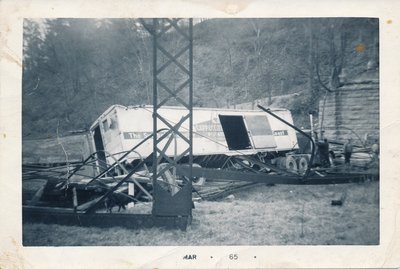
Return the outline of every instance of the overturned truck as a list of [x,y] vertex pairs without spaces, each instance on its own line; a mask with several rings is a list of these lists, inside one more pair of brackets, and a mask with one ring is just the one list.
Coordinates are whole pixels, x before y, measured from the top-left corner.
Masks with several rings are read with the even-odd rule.
[[[218,168],[222,168],[232,156],[254,156],[259,161],[272,163],[278,166],[296,171],[299,166],[304,170],[307,162],[303,155],[296,159],[286,154],[299,150],[296,132],[286,124],[261,111],[206,108],[193,108],[193,153],[195,166]],[[100,153],[98,157],[100,168],[103,163],[111,164],[123,154],[152,134],[153,125],[152,114],[152,106],[135,106],[127,107],[119,105],[113,105],[104,112],[90,127],[95,150]],[[153,151],[152,140],[148,140],[133,152],[126,156],[124,163],[134,165],[144,156],[148,156]],[[182,116],[184,110],[179,107],[166,107],[161,109],[164,116],[172,125],[177,123]],[[168,149],[167,155],[172,157],[182,151],[182,138],[177,136],[174,142],[175,146]],[[273,112],[289,122],[293,123],[291,112],[286,109],[274,109]],[[162,121],[157,125],[162,129],[165,125]],[[189,130],[189,126],[182,125],[183,129]],[[252,167],[254,164],[248,163]]]

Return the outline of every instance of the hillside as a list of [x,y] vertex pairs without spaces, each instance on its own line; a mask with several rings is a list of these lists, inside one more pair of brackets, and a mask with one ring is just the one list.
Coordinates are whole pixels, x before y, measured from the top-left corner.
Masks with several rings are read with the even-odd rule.
[[[206,107],[225,107],[260,99],[303,92],[285,105],[295,114],[295,120],[307,119],[309,110],[318,110],[318,102],[327,90],[340,86],[340,74],[344,68],[348,77],[362,73],[370,61],[378,62],[378,23],[376,19],[327,18],[323,19],[214,19],[204,20],[194,26],[194,105]],[[96,118],[108,107],[113,104],[131,105],[151,103],[152,84],[151,70],[151,40],[136,19],[54,19],[50,20],[24,20],[24,61],[22,98],[23,138],[34,138],[55,137],[58,128],[60,135],[74,130],[87,129]],[[172,31],[168,36],[172,46],[179,48],[179,42]]]

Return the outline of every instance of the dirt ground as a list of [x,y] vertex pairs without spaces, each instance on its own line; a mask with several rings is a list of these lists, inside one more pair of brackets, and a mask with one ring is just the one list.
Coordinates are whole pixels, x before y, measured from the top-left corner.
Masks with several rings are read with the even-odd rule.
[[[355,184],[308,186],[280,185],[271,186],[259,185],[252,188],[238,192],[229,197],[219,201],[209,201],[195,202],[195,206],[192,223],[185,232],[178,230],[169,230],[158,228],[131,230],[118,227],[104,229],[89,227],[77,227],[56,225],[34,224],[29,223],[23,225],[23,242],[25,246],[148,246],[157,246],[166,245],[173,246],[196,245],[374,245],[379,244],[379,182],[367,182]],[[339,197],[344,197],[344,202],[342,206],[332,206],[331,201]]]

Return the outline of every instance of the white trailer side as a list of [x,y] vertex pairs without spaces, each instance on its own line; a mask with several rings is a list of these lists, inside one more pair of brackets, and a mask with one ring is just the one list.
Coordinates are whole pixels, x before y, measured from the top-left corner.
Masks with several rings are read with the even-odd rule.
[[[193,108],[193,156],[216,155],[251,155],[261,152],[280,152],[298,149],[296,132],[273,117],[261,111],[206,108]],[[119,105],[113,105],[104,112],[91,126],[91,132],[94,138],[96,150],[104,150],[110,154],[117,154],[130,149],[152,133],[153,127],[152,106],[127,107]],[[172,125],[176,125],[187,110],[178,107],[165,107],[157,110]],[[188,147],[178,136],[173,145],[167,152],[170,157],[181,153]],[[137,153],[144,157],[148,156],[153,150],[152,138],[138,148]],[[276,109],[272,111],[287,121],[293,123],[290,111],[283,109]],[[180,130],[187,138],[189,133],[188,120],[182,124]],[[167,128],[163,122],[158,121],[158,129]],[[131,156],[131,158],[138,158],[137,154]]]

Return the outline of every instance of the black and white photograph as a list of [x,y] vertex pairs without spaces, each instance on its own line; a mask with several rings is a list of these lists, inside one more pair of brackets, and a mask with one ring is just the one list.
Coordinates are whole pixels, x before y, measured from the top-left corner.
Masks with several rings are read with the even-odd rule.
[[[10,135],[19,141],[14,153],[18,162],[9,166],[2,155],[1,193],[18,196],[11,209],[17,208],[15,225],[18,237],[8,237],[15,250],[0,255],[0,268],[18,267],[37,262],[42,250],[60,251],[72,248],[74,255],[85,256],[85,269],[89,260],[94,259],[92,247],[99,247],[111,257],[107,267],[118,254],[116,247],[124,247],[124,258],[114,265],[120,268],[200,268],[217,267],[250,268],[311,266],[306,256],[295,261],[282,259],[276,263],[266,261],[275,253],[285,253],[285,248],[296,247],[295,256],[299,257],[303,248],[309,248],[305,254],[311,255],[313,247],[322,247],[326,256],[331,249],[355,259],[359,268],[371,264],[392,265],[399,244],[396,240],[399,183],[396,163],[398,144],[395,128],[397,120],[389,121],[391,101],[388,85],[399,86],[387,78],[386,71],[391,69],[385,64],[387,27],[398,23],[397,19],[368,15],[347,15],[257,16],[176,16],[174,12],[149,16],[107,16],[94,14],[71,16],[61,13],[18,16],[20,47],[18,64],[20,71],[17,108],[19,115],[2,108],[0,118],[15,117],[19,132]],[[162,258],[137,261],[141,249],[152,257],[155,252],[143,247],[157,247]],[[356,256],[359,247],[372,253],[374,248],[380,249],[379,257]],[[12,62],[13,50],[6,47],[2,59]],[[15,187],[4,175],[16,169]],[[228,13],[234,14],[243,6],[229,5]],[[4,130],[2,146],[6,150],[7,127],[0,126]],[[127,253],[137,250],[134,260],[128,262]],[[60,267],[79,265],[79,258]],[[4,95],[0,101],[15,100],[13,95]],[[333,267],[347,267],[346,263],[335,261]],[[3,73],[14,78],[10,70],[2,67]],[[57,258],[49,253],[51,268]],[[381,261],[385,255],[393,256],[387,263]],[[320,262],[316,267],[326,267],[329,263]]]
[[24,39],[22,117],[23,243],[28,246],[127,245],[379,245],[379,20],[375,18],[215,19],[57,19],[24,20]]

